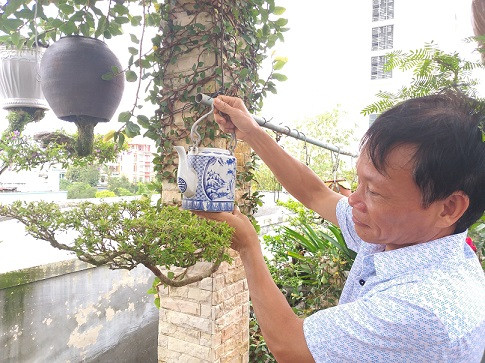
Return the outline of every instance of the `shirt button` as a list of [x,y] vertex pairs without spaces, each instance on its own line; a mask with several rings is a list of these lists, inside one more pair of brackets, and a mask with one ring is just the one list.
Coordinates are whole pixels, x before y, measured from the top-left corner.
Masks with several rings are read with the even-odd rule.
[[364,279],[360,279],[359,282],[360,285],[363,286],[364,286],[364,285],[366,281]]

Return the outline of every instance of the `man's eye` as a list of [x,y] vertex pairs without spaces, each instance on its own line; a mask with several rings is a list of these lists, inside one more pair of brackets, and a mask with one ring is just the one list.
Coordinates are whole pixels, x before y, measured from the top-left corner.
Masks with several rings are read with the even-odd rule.
[[376,196],[377,196],[381,195],[379,193],[374,191],[370,189],[368,189],[369,194]]

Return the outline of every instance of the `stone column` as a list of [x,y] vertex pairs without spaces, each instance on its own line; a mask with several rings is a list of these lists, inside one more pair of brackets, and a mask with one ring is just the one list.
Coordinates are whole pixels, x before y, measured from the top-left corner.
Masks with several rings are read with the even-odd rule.
[[[249,294],[243,266],[239,257],[233,252],[234,262],[230,265],[225,263],[211,276],[195,284],[177,288],[167,287],[161,292],[160,298],[161,302],[160,309],[158,355],[159,362],[249,362]],[[192,269],[191,274],[209,267],[207,263],[199,263]]]

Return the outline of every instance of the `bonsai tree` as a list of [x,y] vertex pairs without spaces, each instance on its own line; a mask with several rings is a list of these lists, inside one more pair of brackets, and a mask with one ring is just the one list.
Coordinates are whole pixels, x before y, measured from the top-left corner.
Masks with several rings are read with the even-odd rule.
[[[285,64],[286,59],[276,58],[271,60],[272,68],[264,77],[258,72],[270,48],[283,39],[287,20],[281,17],[285,9],[275,5],[274,0],[198,1],[138,0],[114,1],[70,0],[59,2],[20,0],[0,6],[0,42],[18,47],[40,44],[47,46],[62,36],[77,35],[108,39],[125,33],[130,33],[129,60],[123,69],[113,68],[101,76],[107,82],[123,73],[127,82],[138,82],[136,95],[132,106],[119,114],[120,128],[104,137],[104,141],[122,148],[126,139],[140,134],[155,141],[157,148],[153,161],[158,178],[151,188],[163,194],[163,187],[175,182],[176,154],[172,146],[188,142],[190,126],[206,110],[195,102],[195,94],[202,92],[214,95],[221,93],[242,97],[253,113],[260,109],[267,91],[276,93],[276,82],[287,78],[278,72]],[[169,203],[153,205],[146,199],[129,202],[92,204],[87,203],[62,211],[54,204],[17,202],[7,206],[0,206],[0,215],[14,218],[25,224],[28,232],[36,238],[48,241],[53,247],[73,251],[79,259],[97,265],[107,265],[111,268],[130,269],[143,264],[156,275],[155,288],[162,284],[180,286],[197,281],[211,274],[221,262],[230,260],[225,251],[230,242],[231,231],[228,226],[200,220],[189,212],[180,210]],[[253,178],[255,161],[253,157],[238,169],[238,186],[248,190],[239,201],[239,207],[249,214],[260,204],[257,193],[250,194],[248,186]],[[212,267],[202,275],[192,276],[187,271],[176,276],[171,271],[162,271],[158,266],[178,266],[187,269],[200,260],[212,262]],[[219,132],[214,122],[208,122],[200,132],[208,147],[226,136]],[[60,241],[62,231],[74,229],[78,234],[74,242],[69,244]],[[144,112],[143,106],[147,101],[156,106],[155,112],[150,114]],[[148,41],[145,36],[148,26],[156,29],[155,35]],[[27,167],[29,160],[27,156],[20,156],[14,161]],[[182,72],[176,67],[189,59],[195,60]],[[140,83],[145,80],[148,84],[144,94]],[[72,159],[73,155],[66,152],[65,159]]]

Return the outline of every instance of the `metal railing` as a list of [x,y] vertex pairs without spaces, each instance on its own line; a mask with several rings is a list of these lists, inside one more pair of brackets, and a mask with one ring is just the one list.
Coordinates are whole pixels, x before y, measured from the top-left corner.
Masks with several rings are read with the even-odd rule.
[[[298,139],[303,141],[326,149],[335,152],[339,153],[341,155],[345,155],[353,157],[358,157],[358,154],[348,151],[343,150],[338,147],[313,138],[311,137],[307,137],[304,133],[299,131],[295,129],[292,129],[287,126],[276,125],[259,116],[251,115],[254,120],[261,126],[282,134]],[[200,93],[196,95],[196,102],[207,106],[212,107],[213,102],[213,98],[205,94]]]

